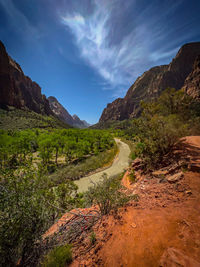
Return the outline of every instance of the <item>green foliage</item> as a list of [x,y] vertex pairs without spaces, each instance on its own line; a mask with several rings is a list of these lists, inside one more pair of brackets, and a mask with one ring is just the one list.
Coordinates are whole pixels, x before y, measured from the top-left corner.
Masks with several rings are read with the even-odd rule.
[[44,261],[42,264],[43,267],[63,267],[67,266],[72,262],[72,258],[71,245],[67,244],[68,245],[60,246],[55,248],[46,256]]
[[84,159],[81,161],[75,164],[72,163],[59,169],[54,173],[50,175],[49,174],[49,179],[58,184],[63,182],[67,179],[72,180],[76,180],[86,175],[90,172],[91,172],[108,164],[109,163],[111,163],[117,152],[117,147],[115,144],[114,146],[111,150],[101,152],[97,155],[93,155]]
[[[76,170],[77,164],[83,164],[78,170],[78,175],[87,173],[91,168],[93,171],[96,166],[105,162],[105,160],[109,160],[114,157],[116,150],[115,144],[112,135],[106,131],[92,130],[64,129],[47,130],[35,129],[30,129],[19,131],[10,131],[0,130],[0,217],[0,255],[3,266],[15,266],[16,262],[20,260],[21,265],[28,265],[35,263],[34,254],[39,243],[42,235],[54,221],[57,218],[64,212],[75,207],[83,207],[85,204],[83,195],[77,193],[77,186],[66,177],[69,170],[71,181],[76,173],[70,172],[71,169]],[[61,177],[56,175],[55,177],[48,174],[61,169],[61,167],[68,167],[67,172]],[[60,158],[66,158],[66,162],[59,163]]]
[[9,130],[17,130],[30,129],[37,128],[44,129],[65,128],[71,128],[70,126],[62,122],[56,118],[52,116],[50,116],[39,114],[29,110],[25,110],[17,109],[13,107],[9,107],[8,110],[6,110],[0,109],[0,129]]
[[188,132],[188,124],[186,123],[193,113],[190,108],[192,104],[193,100],[189,97],[185,95],[182,91],[175,91],[175,89],[171,89],[169,88],[164,91],[158,99],[148,103],[141,102],[141,106],[143,110],[142,115],[139,119],[134,119],[135,129],[135,133],[139,139],[135,147],[135,154],[144,160],[147,169],[153,168],[159,164],[163,159],[164,155],[170,152],[174,145],[178,142],[179,138],[187,134]]
[[147,168],[155,167],[158,163],[162,161],[164,155],[170,152],[181,136],[184,136],[187,132],[187,125],[183,124],[183,122],[175,115],[170,115],[166,117],[158,115],[155,115],[149,119],[141,118],[136,121],[138,136],[140,140],[136,145],[135,151],[136,155],[144,160]]
[[36,248],[40,241],[41,236],[53,223],[56,218],[61,215],[60,209],[65,209],[62,211],[75,207],[78,200],[77,191],[77,186],[70,182],[55,188],[53,186],[49,181],[49,180],[39,174],[37,170],[29,166],[24,166],[17,169],[1,170],[0,179],[0,226],[0,255],[2,266],[15,266],[17,261],[20,259],[20,264],[23,265],[30,266],[30,262],[32,263],[34,256],[34,249]]
[[[19,131],[0,131],[0,163],[3,168],[10,166],[12,168],[22,165],[28,159],[36,164],[36,162],[42,163],[44,167],[51,173],[59,166],[59,157],[65,158],[66,165],[73,163],[75,164],[93,155],[97,155],[101,152],[105,151],[114,147],[114,141],[112,135],[105,131],[93,130],[81,130],[77,129],[61,130],[53,130],[49,131],[36,129],[37,130],[30,130]],[[40,157],[35,160],[35,155],[32,153],[35,153]]]
[[135,172],[132,168],[131,173],[129,173],[129,179],[131,183],[135,183],[136,181],[136,177]]
[[133,120],[135,137],[133,139],[135,142],[135,147],[134,151],[135,155],[143,159],[145,163],[146,169],[153,169],[160,163],[163,161],[164,156],[171,152],[174,145],[178,143],[181,137],[195,132],[194,129],[198,132],[199,127],[197,121],[199,121],[199,108],[194,99],[188,96],[182,91],[177,91],[172,88],[168,88],[163,92],[159,98],[151,102],[141,103],[141,106],[143,110],[140,118]]
[[137,157],[141,157],[145,163],[146,170],[153,169],[162,162],[164,156],[171,152],[171,150],[175,144],[177,144],[180,138],[185,135],[200,135],[200,107],[199,102],[185,94],[182,90],[177,91],[172,88],[167,88],[159,97],[147,102],[141,101],[141,114],[139,118],[120,121],[111,121],[104,123],[99,123],[98,126],[108,128],[111,133],[128,143],[131,150],[131,157],[133,160]]
[[95,232],[91,232],[90,237],[90,241],[92,245],[94,245],[96,241],[96,233]]
[[117,211],[118,208],[122,206],[128,201],[131,199],[124,193],[120,190],[121,186],[120,182],[121,178],[113,177],[108,178],[106,174],[102,176],[102,180],[94,185],[94,186],[89,188],[88,192],[86,194],[86,199],[89,204],[97,205],[98,206],[102,216],[110,213],[112,211]]

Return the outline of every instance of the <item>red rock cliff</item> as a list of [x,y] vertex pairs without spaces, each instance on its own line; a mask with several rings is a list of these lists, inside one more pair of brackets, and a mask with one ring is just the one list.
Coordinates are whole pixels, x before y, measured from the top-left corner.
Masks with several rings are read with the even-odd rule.
[[122,120],[137,116],[140,110],[139,105],[141,100],[147,100],[159,95],[162,91],[169,87],[172,87],[178,90],[183,86],[186,79],[192,70],[195,59],[200,53],[200,42],[186,44],[180,48],[176,56],[169,65],[154,67],[147,71],[135,81],[135,82],[129,89],[124,99],[120,98],[111,103],[107,105],[102,114],[100,120],[100,122],[111,120]]
[[49,103],[45,96],[41,94],[41,88],[37,83],[32,81],[29,77],[25,76],[20,66],[8,55],[4,46],[0,40],[0,107],[13,106],[17,108],[27,108],[38,113],[45,114],[49,115],[53,113],[50,108]]

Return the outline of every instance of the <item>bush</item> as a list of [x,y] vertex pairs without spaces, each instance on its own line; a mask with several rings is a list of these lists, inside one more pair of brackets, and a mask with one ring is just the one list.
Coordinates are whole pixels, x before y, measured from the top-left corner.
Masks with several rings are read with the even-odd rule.
[[132,168],[131,173],[129,173],[129,179],[131,183],[135,183],[136,181],[136,177],[135,172]]
[[145,164],[146,169],[151,169],[156,167],[163,159],[164,155],[170,153],[175,144],[179,141],[180,137],[184,136],[187,132],[188,126],[181,121],[177,115],[170,115],[166,117],[157,114],[149,119],[145,118],[138,119],[136,122],[138,131],[138,136],[140,141],[136,145],[135,152],[138,157],[143,159]]
[[114,176],[110,178],[108,178],[106,174],[104,174],[101,181],[95,184],[94,185],[94,186],[89,188],[88,192],[86,194],[86,199],[88,203],[92,205],[93,204],[98,206],[102,216],[110,213],[113,209],[113,211],[117,211],[118,208],[122,206],[128,201],[130,200],[130,197],[129,197],[124,193],[119,189],[121,189],[121,185],[120,183],[121,177],[116,177]]
[[42,265],[44,267],[63,267],[67,266],[72,262],[72,258],[71,245],[67,244],[67,245],[57,247],[52,250],[46,257]]
[[36,266],[40,255],[44,251],[40,251],[41,239],[43,233],[51,226],[58,215],[59,215],[57,206],[63,208],[62,204],[65,199],[66,202],[64,208],[68,208],[76,204],[76,198],[72,198],[76,194],[77,186],[72,182],[61,185],[53,190],[50,189],[49,181],[44,177],[39,175],[36,169],[29,167],[24,167],[17,170],[8,170],[0,171],[0,235],[0,256],[2,266],[15,266],[20,258],[20,266]]

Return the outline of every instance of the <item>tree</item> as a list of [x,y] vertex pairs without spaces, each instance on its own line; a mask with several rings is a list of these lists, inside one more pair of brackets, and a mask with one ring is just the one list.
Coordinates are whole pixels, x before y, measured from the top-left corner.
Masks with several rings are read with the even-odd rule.
[[47,165],[49,163],[52,156],[53,148],[52,143],[52,139],[51,135],[42,134],[39,139],[39,147],[40,157],[42,158],[44,166],[45,165]]

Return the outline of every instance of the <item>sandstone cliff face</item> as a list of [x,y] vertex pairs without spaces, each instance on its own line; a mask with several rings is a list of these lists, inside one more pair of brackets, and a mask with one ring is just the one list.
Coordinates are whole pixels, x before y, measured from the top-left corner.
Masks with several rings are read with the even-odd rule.
[[181,89],[184,84],[185,80],[192,70],[193,65],[196,57],[200,54],[200,42],[195,43],[190,43],[182,46],[176,56],[169,65],[165,65],[152,68],[146,72],[136,80],[134,84],[130,87],[124,99],[120,98],[111,103],[107,105],[102,114],[100,120],[102,122],[109,120],[122,120],[137,116],[140,113],[139,104],[141,100],[148,100],[159,95],[162,91],[169,87],[172,87],[176,89]]
[[53,114],[50,108],[49,103],[45,96],[41,94],[41,89],[39,85],[31,80],[29,77],[25,76],[20,66],[8,55],[4,46],[0,40],[0,106],[3,107],[9,106],[13,106],[17,108],[27,108],[35,112],[48,115],[53,115]]
[[89,127],[89,124],[87,122],[80,120],[80,118],[76,115],[71,116],[68,112],[58,101],[55,97],[50,96],[48,98],[50,105],[51,109],[56,116],[62,121],[72,126],[80,128],[85,128]]
[[200,54],[196,59],[194,64],[192,72],[190,73],[186,79],[184,84],[183,89],[186,93],[196,99],[199,99],[200,101]]

